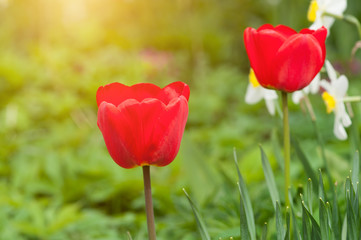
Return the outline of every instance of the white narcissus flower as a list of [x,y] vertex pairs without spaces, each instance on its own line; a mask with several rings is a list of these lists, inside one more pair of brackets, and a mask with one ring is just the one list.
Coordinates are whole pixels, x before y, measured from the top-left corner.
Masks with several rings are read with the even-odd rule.
[[347,134],[344,128],[351,125],[351,120],[345,108],[344,99],[346,95],[348,88],[348,80],[343,74],[337,78],[336,72],[332,66],[329,61],[326,60],[326,68],[330,81],[322,80],[320,84],[326,91],[321,95],[326,105],[328,113],[334,112],[335,114],[334,128],[333,131],[335,135],[338,139],[343,140],[347,139]]
[[324,26],[329,30],[330,26],[331,27],[335,20],[333,17],[325,15],[327,14],[327,13],[338,16],[342,16],[347,7],[347,1],[345,0],[312,0],[309,7],[308,14],[308,20],[314,23],[310,26],[310,29],[317,29],[323,26]]
[[295,91],[292,95],[292,100],[295,104],[299,104],[300,100],[306,95],[310,94],[315,94],[319,92],[320,86],[320,73],[318,73],[309,85],[302,89],[303,90]]
[[254,104],[264,99],[268,110],[271,115],[275,115],[276,102],[276,98],[277,100],[278,96],[275,90],[272,90],[264,88],[259,84],[252,68],[251,70],[250,68],[249,79],[250,82],[247,88],[245,99],[246,103],[250,104]]

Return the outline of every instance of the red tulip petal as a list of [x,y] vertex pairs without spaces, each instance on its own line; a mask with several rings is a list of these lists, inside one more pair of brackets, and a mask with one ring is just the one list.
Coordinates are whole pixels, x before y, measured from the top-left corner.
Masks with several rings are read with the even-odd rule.
[[278,50],[282,45],[286,39],[281,33],[277,32],[272,29],[264,29],[258,32],[254,29],[250,28],[247,28],[244,33],[244,39],[247,53],[252,67],[259,82],[262,86],[267,87],[272,86],[272,80],[269,75],[272,70],[274,58]]
[[314,32],[313,35],[318,41],[322,49],[323,54],[323,58],[325,61],[326,54],[326,50],[325,41],[327,37],[327,29],[325,27],[321,27],[321,28]]
[[265,24],[261,26],[257,29],[257,33],[258,32],[262,30],[268,29],[272,29],[273,31],[274,27],[270,24]]
[[273,71],[274,76],[272,77],[277,83],[277,88],[288,92],[292,92],[303,88],[308,85],[320,70],[324,61],[322,48],[316,38],[309,34],[298,34],[289,38],[279,50],[274,60]]
[[322,27],[316,30],[306,29],[302,29],[300,32],[300,33],[305,34],[310,34],[314,36],[318,41],[322,49],[324,58],[325,58],[326,54],[325,39],[326,41],[327,35],[327,29],[324,27]]
[[279,25],[275,27],[274,30],[280,34],[285,38],[289,38],[291,36],[295,34],[297,34],[297,32],[291,28],[287,26],[283,25]]
[[151,145],[149,146],[148,151],[151,156],[150,157],[153,161],[149,164],[160,166],[165,166],[172,162],[178,153],[182,137],[186,123],[188,114],[188,106],[187,99],[183,96],[172,100],[170,103],[164,110],[159,117],[157,122],[154,124],[154,128],[152,138],[150,142],[155,143],[159,143],[157,148]]
[[190,92],[188,85],[182,82],[173,82],[162,89],[162,90],[157,98],[161,100],[167,105],[172,99],[177,98],[180,96],[184,96],[188,101]]
[[97,92],[96,97],[98,107],[104,101],[112,104],[117,106],[127,99],[131,98],[140,101],[144,100],[144,99],[153,97],[158,95],[161,90],[158,86],[152,84],[146,83],[142,83],[131,86],[127,86],[123,84],[115,82],[104,86],[104,87],[100,86]]
[[165,166],[171,162],[175,157],[179,149],[181,139],[187,119],[188,109],[187,101],[183,95],[172,100],[167,107],[161,100],[153,98],[146,99],[141,102],[131,99],[125,101],[116,108],[111,104],[105,103],[101,104],[98,114],[98,124],[100,129],[103,134],[107,148],[114,161],[119,165],[125,168],[131,168],[136,166],[151,165]]
[[[128,148],[129,142],[134,143],[134,136],[131,127],[132,126],[131,119],[127,118],[124,118],[124,113],[120,112],[118,108],[111,104],[104,101],[100,106],[98,112],[98,125],[103,135],[103,137],[109,153],[114,161],[120,166],[124,168],[132,168],[137,166],[137,163],[135,161],[136,157],[133,149]],[[128,101],[123,105],[127,104],[129,105],[139,103],[133,99]]]

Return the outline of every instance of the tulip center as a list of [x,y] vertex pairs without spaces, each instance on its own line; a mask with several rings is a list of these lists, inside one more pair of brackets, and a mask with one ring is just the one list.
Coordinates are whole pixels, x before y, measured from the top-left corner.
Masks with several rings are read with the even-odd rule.
[[316,14],[319,9],[319,7],[317,1],[318,0],[312,0],[309,7],[308,12],[308,13],[307,17],[310,22],[314,22],[316,19]]
[[322,97],[326,105],[327,109],[327,113],[331,113],[335,108],[336,104],[336,101],[334,97],[327,92],[325,91],[322,95]]
[[250,70],[249,76],[249,80],[253,87],[255,88],[261,85],[259,83],[252,68]]

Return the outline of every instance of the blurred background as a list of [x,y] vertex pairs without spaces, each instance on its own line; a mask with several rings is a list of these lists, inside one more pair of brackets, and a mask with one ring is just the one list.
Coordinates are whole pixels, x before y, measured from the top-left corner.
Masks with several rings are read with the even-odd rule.
[[[239,195],[237,187],[237,174],[233,160],[233,147],[237,151],[239,164],[254,202],[256,222],[262,225],[274,211],[264,183],[258,144],[262,144],[270,159],[280,186],[282,173],[277,163],[280,154],[281,120],[268,114],[264,102],[249,106],[244,101],[248,78],[249,64],[243,44],[243,31],[247,26],[256,27],[266,23],[287,25],[297,30],[308,27],[307,12],[309,1],[303,0],[173,0],[117,0],[0,0],[0,239],[10,240],[77,239],[126,239],[129,234],[135,239],[146,239],[146,228],[141,167],[129,170],[118,167],[109,156],[97,124],[97,110],[95,95],[98,87],[115,81],[130,85],[141,82],[151,82],[162,87],[173,81],[184,81],[190,86],[189,117],[179,155],[168,167],[151,169],[156,223],[159,239],[200,239],[192,212],[181,188],[186,188],[198,206],[213,237],[227,239],[231,236],[239,237]],[[356,27],[337,20],[327,41],[327,57],[350,81],[349,95],[360,95],[361,83],[361,50],[351,60],[351,50],[358,39]],[[321,96],[311,96],[325,143],[334,178],[341,179],[348,173],[350,156],[357,146],[349,141],[338,141],[332,133],[334,116],[327,114]],[[322,166],[311,121],[298,105],[291,105],[291,128],[315,168]],[[291,171],[294,185],[305,184],[307,178],[298,160],[294,156]],[[350,0],[346,12],[361,19],[361,6],[357,0]],[[354,104],[355,119],[360,116],[359,104]],[[354,128],[359,137],[359,123]]]

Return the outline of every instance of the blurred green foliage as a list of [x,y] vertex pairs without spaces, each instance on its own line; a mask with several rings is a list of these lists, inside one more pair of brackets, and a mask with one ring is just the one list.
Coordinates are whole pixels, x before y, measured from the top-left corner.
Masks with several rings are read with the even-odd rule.
[[[217,1],[213,0],[182,0],[170,1],[122,0],[118,1],[102,0],[0,0],[0,141],[0,239],[10,240],[65,239],[127,239],[128,233],[135,239],[145,239],[146,233],[142,179],[140,168],[129,170],[121,169],[110,158],[97,125],[95,94],[99,86],[116,81],[126,84],[150,82],[163,86],[173,81],[184,81],[191,86],[190,113],[180,153],[175,161],[168,167],[151,169],[156,220],[159,239],[199,239],[195,222],[186,198],[181,190],[184,186],[199,206],[212,236],[226,237],[239,235],[239,207],[236,172],[232,155],[233,146],[238,150],[240,166],[250,190],[250,197],[258,201],[254,203],[256,221],[260,227],[274,213],[264,182],[257,143],[262,143],[276,172],[276,183],[281,185],[282,173],[276,162],[274,143],[278,144],[280,121],[277,117],[270,117],[262,103],[253,106],[245,105],[244,100],[249,65],[243,45],[243,30],[248,26],[257,27],[264,23],[285,24],[297,29],[306,28],[309,24],[306,19],[308,1],[266,0]],[[337,22],[327,43],[329,60],[339,63],[339,71],[348,74],[351,84],[350,95],[358,95],[360,86],[360,53],[350,63],[350,52],[357,39],[355,29],[343,22]],[[326,145],[326,150],[334,179],[342,179],[349,166],[350,153],[358,146],[336,140],[332,133],[333,116],[327,115],[318,95],[310,99],[315,105]],[[316,169],[322,165],[310,120],[297,106],[292,106],[291,128]],[[292,166],[294,185],[303,184],[306,176],[300,163],[294,160]],[[361,5],[355,0],[350,2],[347,12],[361,18]],[[355,104],[355,115],[359,117],[361,105]],[[271,143],[272,132],[275,137]]]

